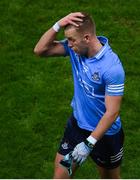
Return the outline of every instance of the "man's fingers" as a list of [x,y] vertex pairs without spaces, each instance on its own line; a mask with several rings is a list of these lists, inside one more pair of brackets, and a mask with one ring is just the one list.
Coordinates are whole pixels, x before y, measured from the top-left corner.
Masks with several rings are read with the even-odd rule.
[[71,13],[71,15],[79,17],[84,17],[84,15],[80,12],[74,12],[76,13]]
[[82,18],[74,17],[70,20],[75,21],[77,21],[82,22],[84,20]]
[[80,156],[79,156],[76,161],[78,162],[76,163],[80,163],[82,161],[82,157]]
[[69,20],[69,24],[71,24],[75,26],[80,26],[75,22],[81,22],[84,20],[82,18],[85,16],[79,12],[75,13],[71,13],[70,15],[68,15]]
[[75,22],[82,22],[83,20],[81,19],[85,16],[83,14],[79,12],[74,12],[76,13],[71,13],[58,21],[58,22],[61,28],[62,27],[63,27],[69,24],[73,25],[78,27],[79,25]]
[[79,163],[80,166],[85,160],[85,158],[83,158]]
[[78,157],[78,155],[77,151],[73,151],[72,153],[72,157],[74,158],[75,161]]
[[71,24],[75,26],[80,26],[76,23],[78,22],[82,22],[84,20],[82,18],[72,17],[73,18],[69,19],[69,24]]
[[76,27],[80,26],[75,22],[71,20],[70,19],[69,24],[76,26]]

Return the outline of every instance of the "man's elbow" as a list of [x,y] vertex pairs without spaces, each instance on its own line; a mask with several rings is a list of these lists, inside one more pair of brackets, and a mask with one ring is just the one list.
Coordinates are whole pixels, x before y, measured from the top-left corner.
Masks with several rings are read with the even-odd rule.
[[112,111],[114,112],[107,111],[106,114],[113,119],[115,119],[119,116],[120,112],[118,111]]
[[113,112],[115,113],[113,114],[115,119],[119,116],[120,112],[119,111],[115,111],[117,112]]

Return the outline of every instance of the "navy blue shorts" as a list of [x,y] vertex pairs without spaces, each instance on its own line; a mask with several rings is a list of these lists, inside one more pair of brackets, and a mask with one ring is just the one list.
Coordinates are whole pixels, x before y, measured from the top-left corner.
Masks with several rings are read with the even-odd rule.
[[[97,165],[103,167],[107,169],[112,169],[117,167],[120,166],[122,160],[123,154],[123,150],[124,134],[122,128],[121,128],[119,132],[114,135],[104,135],[95,145],[90,155],[91,157]],[[64,135],[61,141],[60,146],[58,152],[63,155],[65,155],[74,149],[75,146],[79,143],[86,140],[85,139],[91,134],[91,131],[89,131],[79,128],[79,125],[78,127],[77,122],[73,115],[68,119],[67,126],[66,124]]]

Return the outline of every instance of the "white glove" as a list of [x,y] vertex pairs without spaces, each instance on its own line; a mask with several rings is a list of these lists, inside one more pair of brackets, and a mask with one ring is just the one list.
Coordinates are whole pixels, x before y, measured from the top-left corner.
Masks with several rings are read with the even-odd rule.
[[72,154],[72,156],[74,160],[75,161],[80,165],[84,162],[90,153],[93,149],[94,146],[97,141],[96,139],[91,136],[89,136],[86,140],[85,142],[82,142],[77,145],[76,146],[73,151]]
[[72,156],[74,160],[75,161],[80,165],[85,161],[87,157],[90,153],[92,150],[93,149],[91,149],[83,142],[82,142],[76,146],[73,151]]

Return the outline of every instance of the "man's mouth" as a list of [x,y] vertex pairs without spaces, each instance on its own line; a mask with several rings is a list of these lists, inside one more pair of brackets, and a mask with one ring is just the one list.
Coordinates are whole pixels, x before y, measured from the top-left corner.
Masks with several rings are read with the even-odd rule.
[[73,51],[77,52],[77,48],[75,47],[71,48],[73,49]]

